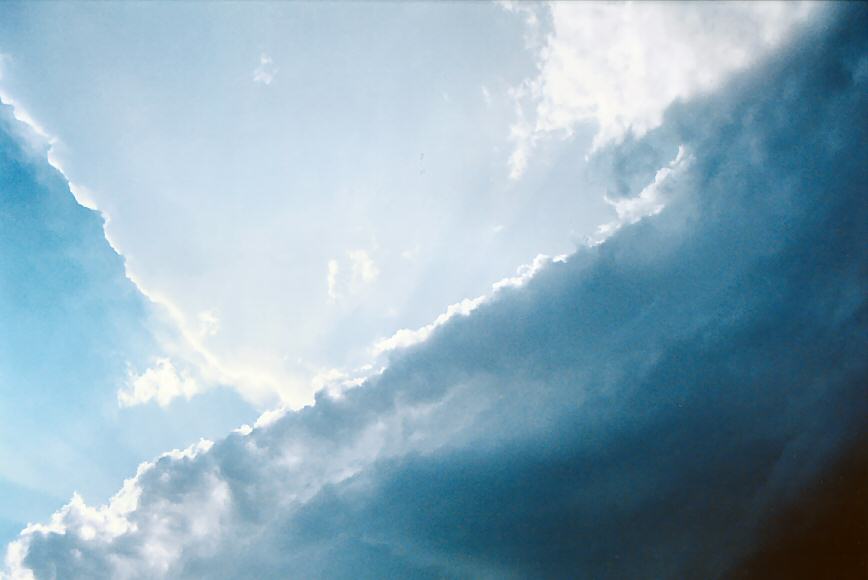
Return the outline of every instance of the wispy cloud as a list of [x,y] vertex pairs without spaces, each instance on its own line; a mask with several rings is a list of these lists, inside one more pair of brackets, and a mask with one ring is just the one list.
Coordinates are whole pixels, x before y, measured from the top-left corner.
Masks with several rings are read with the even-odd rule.
[[375,281],[379,275],[379,270],[368,252],[362,249],[348,251],[348,256],[351,264],[352,274],[354,283],[358,285],[364,285],[369,284]]
[[271,57],[265,53],[260,54],[259,63],[253,73],[253,82],[268,85],[272,83],[278,71]]
[[686,151],[685,146],[679,146],[676,156],[668,165],[658,170],[653,181],[640,191],[636,196],[611,200],[607,195],[605,199],[615,210],[617,219],[599,226],[595,235],[590,237],[588,244],[595,245],[601,243],[624,225],[633,224],[646,217],[655,215],[662,211],[668,200],[668,192],[678,188],[673,182],[677,180],[678,176],[686,171],[693,159]]
[[346,297],[358,294],[376,281],[381,272],[368,251],[363,249],[354,249],[346,252],[345,264],[347,263],[346,275],[341,275],[341,261],[336,258],[330,259],[327,265],[327,291],[330,302],[336,302],[342,297]]

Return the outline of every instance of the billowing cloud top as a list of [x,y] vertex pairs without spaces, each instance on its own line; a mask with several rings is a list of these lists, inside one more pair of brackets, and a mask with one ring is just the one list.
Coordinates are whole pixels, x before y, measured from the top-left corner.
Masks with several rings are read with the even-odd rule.
[[689,155],[690,162],[651,182],[666,190],[667,208],[562,261],[549,263],[523,286],[504,289],[471,312],[433,328],[428,339],[396,355],[384,373],[338,395],[320,394],[315,405],[144,465],[107,506],[93,509],[76,497],[48,523],[29,527],[7,553],[7,572],[13,578],[170,578],[547,577],[717,577],[732,573],[757,544],[776,509],[797,499],[814,479],[863,434],[868,372],[866,298],[868,145],[863,134],[868,110],[868,13],[855,5],[813,27],[787,54],[743,75],[715,95],[670,108],[661,127],[611,153],[614,165],[651,147],[664,163]]
[[[579,123],[591,123],[596,126],[595,147],[622,140],[629,133],[641,136],[661,123],[664,112],[671,103],[705,93],[721,85],[729,75],[748,66],[781,43],[790,31],[819,9],[820,3],[731,2],[715,4],[684,2],[661,3],[643,2],[618,3],[564,2],[549,5],[552,30],[543,43],[539,38],[538,75],[526,81],[514,91],[521,115],[513,130],[516,146],[510,161],[513,178],[520,176],[537,141],[549,134],[571,134]],[[506,4],[511,8],[533,13],[539,6]]]

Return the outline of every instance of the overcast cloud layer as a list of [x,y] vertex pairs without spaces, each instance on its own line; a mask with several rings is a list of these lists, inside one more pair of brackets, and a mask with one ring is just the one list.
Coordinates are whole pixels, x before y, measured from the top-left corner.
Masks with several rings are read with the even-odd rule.
[[762,532],[778,509],[797,500],[844,451],[865,443],[868,320],[866,316],[868,143],[863,129],[868,125],[868,14],[863,6],[846,6],[818,22],[784,55],[738,77],[714,95],[669,107],[660,127],[601,156],[619,182],[616,192],[659,196],[666,209],[618,229],[607,241],[545,266],[522,287],[506,288],[465,316],[454,316],[414,347],[396,352],[384,373],[336,396],[321,392],[314,407],[269,417],[212,445],[206,442],[142,466],[108,506],[94,508],[75,498],[47,524],[28,528],[6,554],[11,578],[64,578],[653,577],[719,577],[732,573],[762,540]]

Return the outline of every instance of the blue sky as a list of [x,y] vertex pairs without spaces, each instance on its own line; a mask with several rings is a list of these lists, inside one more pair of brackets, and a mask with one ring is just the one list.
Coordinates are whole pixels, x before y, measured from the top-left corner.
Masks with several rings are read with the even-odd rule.
[[851,119],[866,117],[865,10],[812,4],[546,4],[476,3],[180,4],[8,3],[0,7],[0,533],[10,579],[34,577],[273,577],[293,570],[305,577],[565,577],[579,570],[590,577],[709,577],[730,574],[767,539],[769,521],[861,440],[866,406],[864,255],[852,250],[865,240],[864,139]]
[[76,204],[63,177],[45,161],[45,147],[26,144],[27,128],[13,118],[10,107],[2,107],[3,125],[2,272],[2,316],[4,329],[0,343],[3,370],[2,439],[2,516],[4,533],[17,533],[21,523],[54,510],[48,505],[64,499],[73,488],[96,498],[110,495],[123,477],[135,469],[141,456],[154,455],[184,439],[196,439],[204,430],[215,436],[250,416],[239,397],[222,393],[207,394],[195,411],[183,402],[171,409],[142,409],[126,414],[117,405],[116,391],[134,365],[147,363],[147,355],[156,349],[151,306],[124,275],[122,259],[106,244],[99,214]]

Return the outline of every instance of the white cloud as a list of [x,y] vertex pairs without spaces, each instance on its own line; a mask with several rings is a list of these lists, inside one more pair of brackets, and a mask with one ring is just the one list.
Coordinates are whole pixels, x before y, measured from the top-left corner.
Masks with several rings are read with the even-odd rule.
[[[121,489],[106,505],[95,507],[87,505],[79,494],[74,494],[70,502],[53,515],[48,524],[30,524],[21,533],[22,537],[52,534],[69,534],[88,547],[84,550],[77,548],[70,550],[70,555],[79,563],[86,552],[91,557],[94,549],[107,549],[120,538],[140,531],[141,527],[130,518],[140,506],[142,492],[141,479],[161,465],[189,462],[210,450],[214,443],[203,439],[183,450],[173,450],[163,454],[154,461],[140,464],[135,476],[125,481]],[[212,478],[213,488],[204,487],[197,493],[188,495],[187,499],[190,503],[183,511],[167,502],[163,503],[165,511],[148,526],[148,537],[136,549],[137,555],[147,562],[146,568],[135,567],[119,562],[115,572],[117,577],[126,578],[164,574],[180,553],[180,547],[173,543],[174,530],[168,527],[181,518],[185,521],[187,529],[193,535],[203,535],[206,531],[215,527],[222,510],[226,506],[228,497],[226,484]],[[36,577],[25,567],[26,543],[14,542],[8,546],[5,561],[9,580],[28,580]],[[164,484],[170,480],[166,476]]]
[[175,398],[184,396],[188,400],[203,390],[197,381],[186,372],[179,373],[169,358],[162,358],[157,360],[153,366],[140,375],[131,374],[128,385],[118,392],[118,401],[121,407],[128,407],[147,403],[153,401],[162,407],[168,406]]
[[259,61],[259,64],[253,72],[253,81],[261,84],[270,85],[273,81],[279,69],[274,65],[273,60],[270,56],[265,53],[261,53]]
[[374,356],[378,356],[388,351],[405,348],[426,341],[435,329],[443,325],[454,317],[460,315],[465,316],[469,314],[486,300],[486,296],[480,296],[472,299],[468,298],[447,307],[446,311],[438,316],[433,322],[414,330],[408,329],[400,329],[388,338],[382,339],[375,344],[371,351]]
[[421,249],[418,244],[413,247],[403,250],[400,254],[401,258],[409,261],[413,261],[417,258],[419,254]]
[[213,311],[208,310],[199,313],[198,317],[200,325],[200,335],[204,337],[211,336],[215,336],[219,331],[219,319]]
[[376,280],[381,272],[368,252],[362,249],[356,249],[345,252],[349,263],[349,277],[341,275],[341,266],[337,258],[329,260],[327,266],[327,291],[330,302],[335,302],[342,297],[357,294]]
[[328,260],[327,269],[327,290],[330,301],[334,302],[337,298],[337,282],[340,269],[338,261],[334,259]]
[[778,45],[790,30],[817,7],[812,3],[667,3],[633,2],[621,3],[558,2],[549,4],[552,28],[546,42],[537,52],[539,74],[512,90],[517,107],[517,119],[512,128],[513,151],[509,163],[511,178],[519,178],[525,170],[528,160],[539,140],[554,135],[570,137],[576,125],[592,121],[597,127],[593,148],[619,141],[629,132],[639,136],[659,125],[665,110],[671,103],[714,89],[731,73],[744,68]]
[[505,278],[492,284],[492,292],[473,298],[466,298],[457,303],[452,304],[432,322],[417,329],[400,329],[388,337],[377,341],[371,349],[371,354],[376,357],[391,351],[407,348],[427,340],[436,329],[444,325],[457,316],[468,316],[481,305],[496,296],[497,292],[506,288],[517,288],[523,286],[548,264],[554,262],[562,262],[566,260],[566,256],[558,256],[554,258],[542,254],[535,257],[531,264],[522,265],[518,268],[515,276]]
[[379,274],[379,270],[370,255],[364,250],[359,249],[347,252],[351,263],[352,275],[354,284],[369,284],[375,281]]
[[547,265],[553,262],[563,262],[567,259],[566,255],[557,256],[553,258],[543,254],[536,256],[530,264],[524,264],[517,269],[515,276],[505,278],[493,284],[492,288],[495,292],[505,288],[518,288],[524,285],[541,271]]
[[347,372],[339,369],[332,368],[322,370],[313,376],[311,381],[311,385],[315,392],[323,391],[333,398],[340,398],[346,390],[352,388],[362,385],[366,379],[375,374],[374,369],[372,365],[364,365],[364,366],[351,372]]
[[546,5],[541,3],[524,2],[511,0],[500,0],[496,3],[508,12],[523,16],[525,23],[524,43],[526,48],[533,50],[539,48],[543,40],[541,21],[540,16],[546,9]]
[[687,169],[693,160],[683,145],[678,148],[676,156],[668,165],[658,170],[655,175],[654,181],[644,187],[640,193],[633,197],[612,200],[608,196],[604,199],[616,210],[617,219],[599,226],[595,235],[587,240],[589,245],[596,245],[604,241],[623,226],[635,223],[646,217],[658,214],[664,208],[667,201],[667,195],[673,186],[672,181]]

